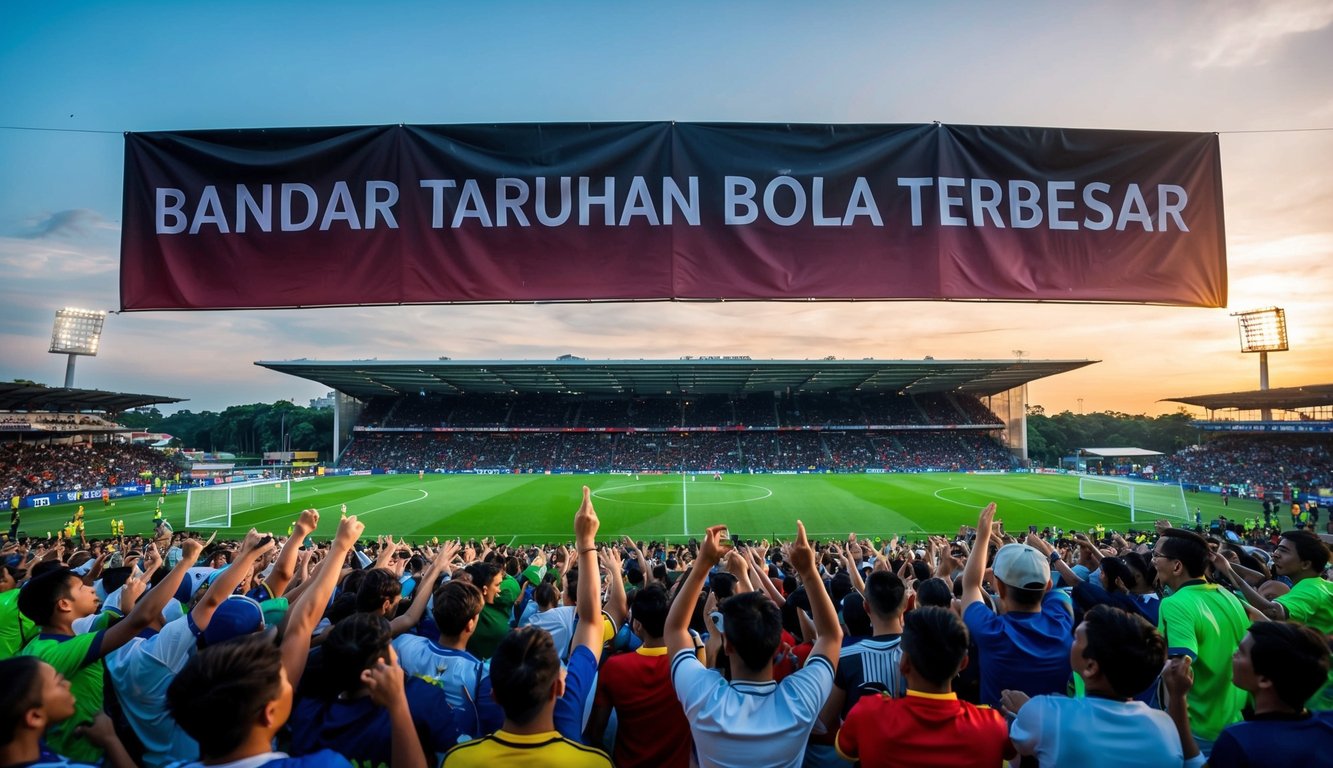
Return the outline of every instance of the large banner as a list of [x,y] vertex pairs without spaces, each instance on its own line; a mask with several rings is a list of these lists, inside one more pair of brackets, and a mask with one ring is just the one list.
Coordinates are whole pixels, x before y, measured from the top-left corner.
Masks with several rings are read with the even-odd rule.
[[396,126],[127,134],[120,302],[124,310],[260,308],[418,303],[611,300],[932,299],[1152,303],[1214,307],[1226,305],[1226,268],[1219,147],[1217,135],[981,126],[629,123]]

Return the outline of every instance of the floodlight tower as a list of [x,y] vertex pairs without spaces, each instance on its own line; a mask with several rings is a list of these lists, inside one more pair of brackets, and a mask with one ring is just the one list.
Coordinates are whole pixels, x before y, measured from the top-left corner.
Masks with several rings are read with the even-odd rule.
[[49,353],[68,354],[64,387],[72,388],[77,355],[96,356],[106,312],[73,308],[64,308],[56,311],[55,319]]
[[[1285,310],[1277,307],[1267,307],[1259,309],[1232,313],[1238,320],[1242,353],[1259,353],[1260,369],[1260,390],[1269,390],[1268,361],[1267,352],[1285,351],[1289,350]],[[1265,422],[1272,419],[1271,409],[1263,408],[1260,415]]]

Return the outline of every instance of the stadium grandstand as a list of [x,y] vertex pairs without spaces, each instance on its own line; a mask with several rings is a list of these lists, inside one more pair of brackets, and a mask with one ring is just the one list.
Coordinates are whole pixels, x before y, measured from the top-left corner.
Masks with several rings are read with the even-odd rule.
[[7,500],[23,496],[28,503],[41,499],[46,503],[97,498],[104,488],[118,496],[155,478],[175,478],[180,470],[176,464],[161,452],[132,442],[133,430],[116,422],[117,415],[135,407],[183,402],[181,398],[70,388],[47,387],[26,383],[0,383],[0,495]]
[[[1288,502],[1294,497],[1333,488],[1333,384],[1314,385],[1167,398],[1163,400],[1205,408],[1208,417],[1192,423],[1206,438],[1199,444],[1165,458],[1158,467],[1159,475],[1186,485],[1215,491],[1225,487],[1242,495],[1278,498]],[[1273,418],[1262,418],[1263,413],[1273,414]],[[1322,496],[1321,502],[1333,496]]]
[[290,361],[255,364],[327,385],[339,393],[335,443],[352,437],[338,458],[340,466],[361,469],[466,472],[608,472],[694,471],[700,472],[1004,470],[1026,461],[1024,387],[1032,381],[1090,365],[1088,360],[755,360],[746,357],[595,361],[566,356],[552,361]]

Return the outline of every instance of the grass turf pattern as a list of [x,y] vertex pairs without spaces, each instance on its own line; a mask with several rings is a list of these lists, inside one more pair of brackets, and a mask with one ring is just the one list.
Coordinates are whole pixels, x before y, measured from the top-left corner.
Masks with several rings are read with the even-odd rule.
[[[699,537],[708,525],[727,524],[733,534],[748,539],[791,538],[797,518],[803,520],[812,539],[845,538],[849,531],[864,537],[916,537],[928,533],[954,534],[961,524],[975,525],[978,509],[995,500],[1007,530],[1020,535],[1031,525],[1083,531],[1100,522],[1107,530],[1152,529],[1152,515],[1140,511],[1138,523],[1130,523],[1127,509],[1108,503],[1080,500],[1076,475],[926,473],[912,474],[725,475],[718,481],[710,475],[427,475],[421,480],[414,474],[313,478],[292,483],[291,502],[235,514],[232,528],[219,529],[219,536],[239,536],[252,527],[282,536],[304,507],[318,508],[323,518],[314,538],[323,544],[335,532],[342,503],[366,524],[366,537],[388,534],[418,542],[429,539],[494,537],[500,544],[567,542],[584,483],[590,486],[601,522],[600,540],[621,536],[677,542]],[[149,534],[157,495],[122,499],[105,508],[100,500],[84,502],[87,539],[108,537],[112,518],[125,520],[127,534]],[[1200,508],[1205,524],[1221,513],[1234,520],[1261,514],[1259,501],[1234,499],[1225,507],[1215,494],[1185,492],[1191,520],[1173,519],[1173,524],[1193,526],[1193,509]],[[74,515],[75,503],[23,510],[21,530],[32,537],[56,531]],[[185,493],[166,499],[163,514],[178,532],[184,528]]]

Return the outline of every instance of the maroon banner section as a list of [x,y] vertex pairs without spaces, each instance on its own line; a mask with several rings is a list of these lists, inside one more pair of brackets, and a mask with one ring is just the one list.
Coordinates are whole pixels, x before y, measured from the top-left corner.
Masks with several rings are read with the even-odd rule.
[[932,299],[1152,303],[1214,307],[1226,304],[1226,269],[1219,148],[1216,135],[977,126],[624,123],[364,127],[127,134],[120,302],[123,310],[271,308],[418,303],[617,300]]

